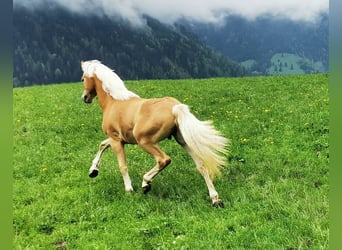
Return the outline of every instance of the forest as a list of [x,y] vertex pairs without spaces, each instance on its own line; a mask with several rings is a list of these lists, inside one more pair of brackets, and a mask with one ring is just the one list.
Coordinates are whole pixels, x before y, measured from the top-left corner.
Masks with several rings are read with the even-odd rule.
[[86,15],[72,12],[61,7],[46,5],[40,8],[30,9],[15,5],[13,14],[14,34],[13,40],[14,44],[14,64],[13,83],[14,87],[53,83],[78,81],[81,73],[79,65],[80,60],[98,59],[113,69],[124,79],[162,79],[228,77],[251,75],[267,75],[321,73],[329,71],[328,43],[329,17],[323,14],[313,23],[297,22],[289,20],[266,17],[261,17],[255,20],[247,20],[238,16],[227,16],[222,24],[218,25],[192,22],[188,20],[180,20],[171,26],[145,15],[144,17],[145,26],[134,26],[126,20],[111,16],[99,15]]
[[82,60],[98,59],[113,69],[124,79],[165,79],[188,78],[200,78],[224,76],[242,76],[247,74],[246,69],[224,56],[216,50],[208,46],[183,25],[166,25],[145,15],[146,25],[143,27],[134,27],[123,20],[101,16],[80,15],[61,8],[50,8],[30,10],[23,7],[15,6],[13,14],[14,38],[14,58],[13,86],[15,87],[43,84],[79,81],[81,74],[79,63]]
[[306,73],[317,73],[317,69],[312,65],[317,62],[323,66],[318,72],[324,72],[328,71],[329,65],[329,51],[328,47],[329,17],[327,14],[323,14],[313,22],[295,21],[279,18],[274,18],[266,16],[258,18],[254,20],[248,20],[242,17],[231,15],[227,17],[222,25],[206,24],[183,22],[183,24],[193,32],[204,42],[210,46],[218,50],[224,55],[236,61],[241,63],[248,60],[254,60],[255,62],[251,71],[257,71],[264,75],[270,74],[268,70],[272,65],[272,57],[279,53],[285,53],[294,55],[300,57],[301,69]]

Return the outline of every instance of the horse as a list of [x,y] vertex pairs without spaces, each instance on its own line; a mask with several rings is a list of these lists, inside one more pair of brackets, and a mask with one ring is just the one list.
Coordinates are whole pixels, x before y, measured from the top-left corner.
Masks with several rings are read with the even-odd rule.
[[219,131],[215,129],[211,121],[200,121],[191,113],[189,107],[172,97],[166,97],[150,99],[142,98],[133,92],[127,89],[120,77],[111,69],[97,60],[81,61],[82,77],[84,88],[81,99],[89,105],[96,96],[103,112],[102,129],[108,138],[100,143],[98,151],[89,170],[89,177],[96,177],[99,172],[98,166],[103,152],[110,146],[117,157],[120,171],[123,177],[126,192],[132,192],[133,188],[126,163],[126,157],[124,149],[125,144],[137,144],[145,151],[155,158],[156,165],[143,176],[142,187],[144,195],[151,190],[151,183],[157,175],[170,164],[171,158],[159,147],[159,142],[167,138],[174,138],[187,152],[193,160],[198,170],[205,180],[213,206],[218,207],[224,207],[224,203],[220,198],[212,182],[213,178],[221,174],[220,169],[227,164],[227,158],[229,139],[223,137]]

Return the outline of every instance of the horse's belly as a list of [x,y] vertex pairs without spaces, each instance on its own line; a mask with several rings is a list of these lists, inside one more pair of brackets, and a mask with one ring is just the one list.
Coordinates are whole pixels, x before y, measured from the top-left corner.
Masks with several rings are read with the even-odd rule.
[[137,144],[137,142],[134,136],[132,131],[134,130],[131,129],[126,131],[124,131],[126,132],[122,134],[122,141],[129,144]]
[[123,129],[119,127],[109,126],[104,126],[103,130],[107,136],[117,141],[128,144],[136,144],[137,142],[133,134],[132,130],[134,129],[130,128]]

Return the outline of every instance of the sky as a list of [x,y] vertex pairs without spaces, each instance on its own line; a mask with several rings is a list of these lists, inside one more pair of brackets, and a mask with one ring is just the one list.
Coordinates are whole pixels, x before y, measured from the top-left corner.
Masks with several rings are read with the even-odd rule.
[[321,13],[328,13],[329,9],[329,0],[13,0],[14,6],[19,5],[23,5],[30,8],[35,8],[40,7],[42,3],[55,3],[64,7],[74,12],[87,14],[89,13],[104,14],[111,17],[119,16],[129,21],[133,24],[139,25],[144,23],[142,16],[145,14],[155,18],[162,22],[171,24],[180,19],[186,19],[197,22],[206,23],[220,23],[227,15],[239,15],[247,19],[252,20],[258,17],[268,15],[266,16],[277,18],[283,18],[297,21],[314,22]]

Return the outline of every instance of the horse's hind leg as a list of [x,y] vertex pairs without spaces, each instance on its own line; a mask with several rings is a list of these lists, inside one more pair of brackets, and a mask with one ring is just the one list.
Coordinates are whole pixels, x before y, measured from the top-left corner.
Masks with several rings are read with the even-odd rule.
[[91,177],[93,178],[97,176],[99,171],[98,167],[101,157],[103,153],[110,145],[110,139],[108,138],[100,143],[98,152],[97,153],[95,157],[92,162],[92,165],[89,170],[89,177]]
[[194,161],[196,165],[197,169],[203,177],[207,186],[209,193],[209,195],[212,200],[212,205],[215,207],[224,207],[224,203],[223,202],[219,197],[207,170],[202,164],[200,160],[195,156],[187,145],[184,146],[184,147]]
[[154,143],[150,143],[144,142],[146,143],[139,143],[139,144],[143,149],[154,157],[157,163],[155,167],[154,167],[143,176],[142,187],[145,194],[151,190],[151,183],[156,175],[161,171],[167,166],[169,165],[171,161],[170,157],[163,152],[160,148],[158,144]]

